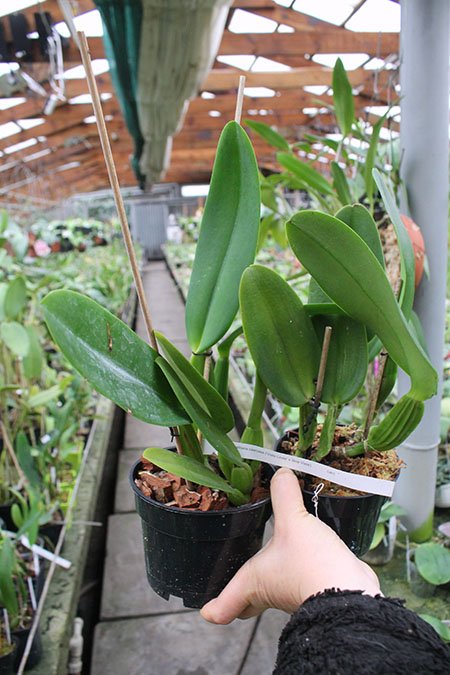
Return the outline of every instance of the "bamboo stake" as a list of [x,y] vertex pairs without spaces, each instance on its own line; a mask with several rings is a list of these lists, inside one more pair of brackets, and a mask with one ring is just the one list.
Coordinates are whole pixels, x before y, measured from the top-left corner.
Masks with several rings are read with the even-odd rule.
[[243,105],[244,89],[246,80],[246,76],[240,76],[239,81],[236,104],[235,115],[235,121],[240,124],[241,120],[242,110]]
[[154,333],[153,323],[147,303],[141,277],[139,273],[138,264],[130,232],[113,156],[101,105],[101,101],[92,67],[88,44],[84,32],[78,31],[79,46],[94,110],[100,139],[104,157],[124,240],[131,266],[140,306],[144,319],[151,346],[159,353],[158,347]]
[[[99,94],[92,66],[89,49],[84,31],[77,31],[80,51],[94,110],[103,153],[118,215],[125,245],[129,259],[137,292],[139,303],[143,316],[151,346],[159,355],[159,348],[155,337],[153,324],[146,298],[130,232],[117,174],[102,108]],[[178,453],[183,454],[178,429],[174,428],[172,432]]]

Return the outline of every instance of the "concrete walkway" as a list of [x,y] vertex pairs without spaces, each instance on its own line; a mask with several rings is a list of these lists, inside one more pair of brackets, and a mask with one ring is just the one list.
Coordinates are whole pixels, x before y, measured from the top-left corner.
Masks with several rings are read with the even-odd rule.
[[[108,519],[107,554],[104,573],[100,623],[96,626],[91,675],[211,675],[271,675],[276,654],[278,637],[289,616],[275,610],[269,610],[261,618],[235,622],[228,626],[213,626],[203,621],[197,611],[184,608],[180,599],[172,598],[167,602],[151,591],[146,579],[140,522],[135,510],[133,494],[128,484],[128,473],[132,464],[140,455],[143,448],[153,445],[169,445],[170,438],[167,430],[149,425],[128,416],[126,424],[124,449],[120,453],[114,512]],[[188,356],[189,352],[184,330],[184,305],[164,262],[155,262],[148,265],[144,272],[144,285],[156,327]],[[137,323],[137,333],[145,338],[145,330],[140,313]]]

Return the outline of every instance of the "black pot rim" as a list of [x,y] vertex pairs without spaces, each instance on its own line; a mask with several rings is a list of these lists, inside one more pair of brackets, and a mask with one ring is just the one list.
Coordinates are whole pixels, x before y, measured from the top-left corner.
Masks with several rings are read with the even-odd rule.
[[[363,495],[342,495],[340,496],[336,495],[320,494],[319,492],[318,497],[319,500],[324,498],[332,500],[339,500],[343,499],[348,500],[363,500],[369,498],[375,497],[379,497],[382,495],[377,495],[373,493],[367,493]],[[276,441],[276,445],[291,431],[297,431],[298,429],[287,429]],[[312,497],[314,495],[314,491],[303,488],[301,488],[302,493]],[[351,475],[360,475],[350,472],[345,472]],[[284,453],[277,453],[280,454],[286,454]],[[301,473],[300,471],[297,473]]]
[[159,508],[164,511],[175,513],[185,517],[214,517],[228,515],[238,512],[257,510],[270,501],[270,496],[255,503],[245,504],[241,506],[224,509],[217,511],[206,511],[182,509],[178,507],[168,506],[144,495],[135,484],[134,477],[138,465],[141,464],[141,459],[138,459],[131,468],[129,474],[129,481],[134,492],[140,499],[153,507]]

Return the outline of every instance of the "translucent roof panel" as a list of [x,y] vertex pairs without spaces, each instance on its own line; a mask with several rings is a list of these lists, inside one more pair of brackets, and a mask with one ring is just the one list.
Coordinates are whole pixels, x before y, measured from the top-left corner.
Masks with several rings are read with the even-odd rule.
[[238,9],[233,12],[232,18],[227,29],[234,33],[273,33],[277,28],[277,22],[247,11]]
[[36,138],[32,138],[25,141],[23,141],[5,148],[4,151],[7,154],[11,154],[20,150],[22,150],[32,146],[36,145],[38,142]]
[[255,62],[251,67],[252,72],[278,72],[287,71],[291,70],[291,67],[282,63],[263,57],[258,57]]
[[391,32],[400,32],[400,4],[396,3],[391,0],[367,0],[348,22],[345,27],[353,31]]
[[295,0],[292,8],[297,11],[336,25],[342,25],[346,20],[359,2],[359,0]]
[[276,94],[275,90],[265,87],[244,87],[244,95],[251,97],[274,97]]
[[[74,18],[74,23],[77,30],[84,31],[87,37],[101,37],[103,34],[103,28],[100,15],[97,9],[89,12],[86,12]],[[56,24],[55,25],[56,30],[64,37],[70,37],[70,32],[66,23],[63,21]]]
[[254,62],[256,58],[252,55],[229,55],[227,56],[218,56],[217,59],[219,62],[244,70],[249,70]]
[[315,62],[328,67],[333,68],[338,58],[343,62],[344,68],[348,71],[354,70],[359,67],[364,63],[369,60],[369,55],[364,53],[344,54],[338,54],[316,54],[311,58]]
[[[64,74],[64,79],[85,79],[86,76],[84,68],[81,64],[65,71]],[[92,66],[95,76],[109,71],[109,65],[107,59],[93,59],[92,62]]]
[[0,125],[0,139],[7,138],[7,137],[20,132],[21,130],[19,126],[13,122],[7,122],[7,123]]
[[0,110],[5,110],[14,107],[23,103],[26,101],[26,98],[17,97],[17,98],[13,97],[15,98],[0,98]]
[[21,119],[17,120],[17,124],[23,129],[25,130],[33,128],[40,125],[44,123],[46,121],[42,118],[27,118],[25,119]]

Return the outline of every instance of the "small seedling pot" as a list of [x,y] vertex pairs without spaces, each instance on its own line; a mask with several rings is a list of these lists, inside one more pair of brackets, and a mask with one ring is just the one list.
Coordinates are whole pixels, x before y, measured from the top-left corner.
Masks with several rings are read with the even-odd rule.
[[[362,557],[369,549],[371,544],[381,508],[388,499],[383,496],[370,494],[359,496],[339,496],[319,494],[317,505],[317,517],[334,530],[355,555]],[[302,491],[305,506],[309,513],[316,515],[316,510],[314,500],[314,492],[304,489]],[[281,453],[281,443],[288,438],[284,435],[276,443],[275,450]]]
[[[241,566],[261,548],[265,525],[272,512],[270,497],[257,503],[216,511],[200,512],[165,505],[143,495],[134,482],[142,465],[138,460],[130,470],[130,483],[135,495],[136,507],[141,519],[147,578],[150,585],[157,594],[167,600],[171,595],[182,598],[184,606],[191,608],[199,608],[219,594]],[[272,470],[268,466],[266,470],[272,474]]]
[[[14,630],[13,635],[17,642],[17,652],[16,650],[14,665],[15,671],[18,669],[23,656],[30,631],[29,627],[24,629],[20,629]],[[28,657],[26,667],[25,665],[25,670],[29,670],[38,664],[42,657],[42,645],[39,625],[38,628],[33,639],[30,653]]]
[[0,655],[0,675],[13,675],[14,671],[15,657],[16,659],[17,644],[14,640],[11,646],[11,650],[6,654]]

